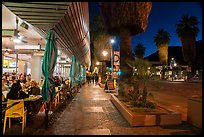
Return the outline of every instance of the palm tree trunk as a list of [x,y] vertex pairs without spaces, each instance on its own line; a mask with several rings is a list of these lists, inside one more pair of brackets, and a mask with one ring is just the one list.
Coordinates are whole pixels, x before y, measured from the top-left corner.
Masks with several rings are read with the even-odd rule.
[[106,62],[104,61],[102,61],[102,70],[101,81],[105,81],[106,79]]
[[[195,60],[196,53],[196,49],[195,45],[196,37],[184,36],[186,37],[182,36],[184,37],[180,37],[182,38],[180,39],[182,43],[182,50],[184,61],[187,62],[189,67],[191,67],[191,70],[192,70],[193,64],[193,63]],[[193,71],[191,71],[188,79],[191,79],[192,72]]]
[[160,45],[158,47],[158,52],[160,61],[162,65],[162,74],[161,78],[164,79],[165,73],[164,68],[165,70],[165,64],[167,64],[168,58],[168,45],[164,44]]
[[[132,82],[132,68],[128,66],[126,61],[128,61],[126,60],[132,61],[132,56],[131,39],[131,35],[129,30],[127,29],[121,29],[120,32],[120,45],[121,43],[120,48],[120,68],[122,73],[121,74],[119,84],[120,82],[119,87],[119,91],[120,93],[122,89],[125,93],[127,93],[129,88],[131,87],[126,84],[128,84]],[[121,86],[122,84],[124,88],[121,88]]]

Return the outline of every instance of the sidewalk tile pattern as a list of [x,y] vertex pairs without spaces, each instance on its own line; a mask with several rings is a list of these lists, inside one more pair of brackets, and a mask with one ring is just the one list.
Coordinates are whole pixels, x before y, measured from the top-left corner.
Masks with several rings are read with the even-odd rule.
[[101,134],[122,135],[172,135],[176,134],[183,135],[192,135],[196,134],[190,128],[183,125],[175,126],[169,126],[163,127],[159,126],[145,127],[131,127],[127,121],[123,117],[110,100],[110,94],[105,92],[99,87],[92,84],[85,84],[80,90],[80,91],[66,108],[56,122],[47,130],[40,129],[36,134],[47,135],[73,135],[92,134],[92,135],[96,134],[103,135]]

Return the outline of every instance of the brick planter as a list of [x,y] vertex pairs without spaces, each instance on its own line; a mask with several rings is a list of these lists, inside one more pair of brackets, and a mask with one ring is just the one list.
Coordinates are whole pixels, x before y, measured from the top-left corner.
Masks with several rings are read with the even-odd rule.
[[144,114],[137,112],[133,112],[126,107],[114,94],[111,94],[111,100],[116,107],[127,121],[128,121],[131,126],[147,126],[164,125],[176,125],[181,124],[181,114],[170,110],[166,110],[166,113],[160,113],[160,112],[152,114]]

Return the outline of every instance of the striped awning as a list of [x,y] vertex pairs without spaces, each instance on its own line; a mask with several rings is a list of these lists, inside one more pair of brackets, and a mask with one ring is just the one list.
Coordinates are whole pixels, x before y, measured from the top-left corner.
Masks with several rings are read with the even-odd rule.
[[89,21],[88,2],[3,2],[3,6],[4,5],[16,15],[28,23],[34,26],[37,32],[41,34],[45,39],[46,33],[47,35],[48,30],[53,29],[56,33],[58,38],[57,42],[57,46],[61,48],[68,56],[75,55],[76,59],[81,63],[89,67],[91,65],[90,56],[90,38],[89,25]]

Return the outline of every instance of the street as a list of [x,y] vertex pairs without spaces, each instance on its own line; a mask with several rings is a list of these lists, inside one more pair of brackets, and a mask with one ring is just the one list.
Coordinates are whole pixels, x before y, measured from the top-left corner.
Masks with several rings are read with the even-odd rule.
[[153,93],[154,99],[157,102],[162,106],[166,108],[168,108],[181,113],[182,115],[182,120],[185,121],[187,120],[187,104],[188,98],[190,98],[192,96],[202,96],[202,82],[179,82],[161,81],[150,81],[150,82],[148,85],[148,92],[149,92]]

